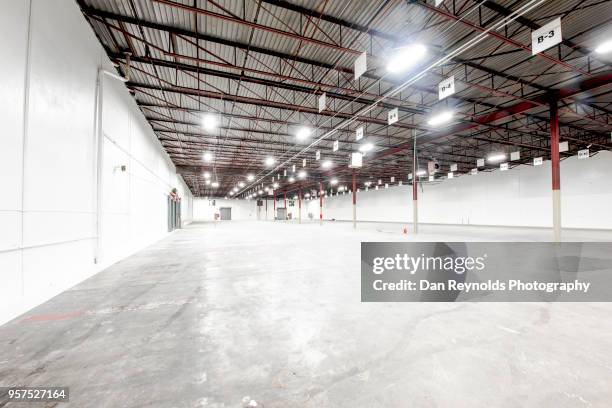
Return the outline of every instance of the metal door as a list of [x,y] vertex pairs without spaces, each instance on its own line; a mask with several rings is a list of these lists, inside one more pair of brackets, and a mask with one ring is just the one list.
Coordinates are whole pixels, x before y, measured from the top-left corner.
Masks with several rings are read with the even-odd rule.
[[231,207],[222,207],[218,210],[220,210],[220,219],[223,220],[231,220]]

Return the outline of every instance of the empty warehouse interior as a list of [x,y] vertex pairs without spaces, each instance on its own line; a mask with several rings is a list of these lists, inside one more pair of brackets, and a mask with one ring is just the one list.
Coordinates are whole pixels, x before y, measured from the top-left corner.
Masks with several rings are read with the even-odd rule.
[[0,407],[330,407],[610,407],[612,390],[612,0],[20,0],[3,2],[0,23],[3,60],[0,64],[0,183]]

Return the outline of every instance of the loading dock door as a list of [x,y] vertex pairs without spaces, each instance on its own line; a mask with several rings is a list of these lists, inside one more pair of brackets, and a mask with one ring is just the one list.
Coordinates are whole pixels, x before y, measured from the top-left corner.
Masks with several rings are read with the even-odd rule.
[[231,220],[231,207],[221,207],[220,210],[220,219],[223,220]]
[[287,210],[288,209],[280,207],[282,208],[277,208],[277,218],[275,219],[282,220],[286,220],[287,218]]

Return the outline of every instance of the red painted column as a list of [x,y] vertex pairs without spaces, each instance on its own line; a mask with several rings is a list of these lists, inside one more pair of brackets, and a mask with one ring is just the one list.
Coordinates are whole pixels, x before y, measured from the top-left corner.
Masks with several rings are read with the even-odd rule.
[[353,207],[353,226],[355,230],[356,228],[356,203],[357,197],[356,178],[356,174],[355,170],[353,170],[352,175],[352,179]]
[[554,242],[560,242],[561,238],[561,211],[560,188],[560,165],[559,142],[559,129],[558,106],[556,96],[550,99],[550,130],[551,138],[550,142],[551,150],[552,187],[553,207],[553,236]]
[[417,170],[417,162],[416,139],[416,130],[413,130],[413,168],[412,177],[413,211],[413,230],[415,234],[418,233],[418,211],[417,188]]
[[287,201],[287,192],[285,189],[284,194],[284,203],[286,218],[286,220],[288,216]]
[[301,187],[298,191],[298,195],[299,215],[299,223],[301,223],[301,194]]
[[322,225],[323,217],[323,195],[324,195],[322,183],[321,181],[319,184],[320,192],[319,190],[320,204],[320,225]]
[[272,192],[273,198],[273,219],[275,222],[276,218],[276,200],[275,191],[273,188]]

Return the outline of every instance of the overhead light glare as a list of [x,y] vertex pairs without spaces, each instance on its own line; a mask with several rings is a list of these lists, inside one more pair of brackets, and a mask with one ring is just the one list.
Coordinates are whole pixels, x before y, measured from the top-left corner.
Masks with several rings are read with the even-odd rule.
[[294,177],[290,177],[289,180],[290,184],[291,183],[295,182],[295,178]]
[[216,182],[212,182],[211,185],[214,189],[215,188],[219,187],[219,183],[215,181]]
[[330,184],[332,185],[336,185],[338,183],[338,179],[336,178],[334,178],[330,180]]
[[327,169],[331,168],[333,164],[330,160],[324,160],[322,164],[322,168]]
[[249,173],[247,176],[247,180],[250,182],[253,181],[255,177],[254,176],[254,175]]
[[211,175],[210,172],[207,171],[203,173],[203,177],[206,179],[209,179]]
[[208,152],[205,152],[203,155],[203,160],[206,162],[211,162],[213,158],[213,157],[212,153]]
[[390,58],[386,67],[389,72],[396,74],[405,71],[415,65],[424,58],[427,52],[427,49],[424,45],[416,43],[400,48],[394,56]]
[[210,113],[208,113],[203,116],[202,121],[202,126],[203,126],[205,130],[211,131],[215,129],[216,129],[218,122],[216,116]]
[[417,176],[423,176],[427,174],[428,173],[424,170],[418,170],[416,173]]
[[265,160],[265,165],[269,167],[273,166],[275,163],[276,162],[274,158],[272,157],[267,157]]
[[306,171],[303,170],[298,173],[298,177],[302,179],[306,178],[307,174]]
[[489,162],[494,163],[500,162],[506,159],[506,155],[503,153],[496,153],[491,155],[487,158],[488,163]]
[[303,127],[299,129],[296,135],[297,139],[300,140],[305,140],[310,137],[310,136],[312,132],[310,128],[306,127]]
[[598,46],[595,50],[596,53],[600,54],[604,54],[608,53],[612,51],[612,40],[608,40]]
[[242,182],[239,182],[238,186],[239,188],[243,188],[245,185],[245,183],[241,181]]
[[374,147],[375,146],[371,143],[365,143],[359,147],[359,151],[362,152],[367,152],[373,149]]
[[447,123],[452,120],[452,119],[454,115],[452,111],[446,111],[438,114],[430,118],[427,123],[431,126],[438,126]]
[[280,186],[279,185],[278,183],[274,183],[273,186],[274,189],[276,189]]

